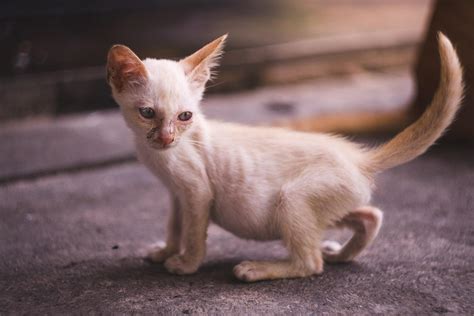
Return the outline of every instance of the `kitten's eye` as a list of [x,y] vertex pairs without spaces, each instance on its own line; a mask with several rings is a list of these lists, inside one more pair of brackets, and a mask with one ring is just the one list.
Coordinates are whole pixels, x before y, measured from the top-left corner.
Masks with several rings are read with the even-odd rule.
[[192,112],[188,111],[184,111],[186,112],[183,112],[178,115],[178,119],[182,121],[187,121],[191,119],[192,117]]
[[148,107],[140,107],[139,110],[140,115],[145,118],[148,119],[150,119],[154,117],[155,113],[153,109],[154,108]]

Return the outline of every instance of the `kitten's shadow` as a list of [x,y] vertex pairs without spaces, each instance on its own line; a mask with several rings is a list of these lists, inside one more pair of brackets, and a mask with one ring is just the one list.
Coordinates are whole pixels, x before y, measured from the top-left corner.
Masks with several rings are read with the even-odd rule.
[[[152,263],[140,257],[128,257],[120,259],[119,263],[112,263],[108,266],[104,266],[91,275],[95,282],[111,282],[124,285],[128,283],[140,280],[140,287],[147,287],[154,288],[157,286],[171,286],[175,287],[210,284],[219,285],[242,284],[245,283],[235,278],[233,271],[233,267],[245,259],[239,258],[224,259],[220,261],[216,261],[208,262],[201,266],[197,273],[190,275],[181,276],[168,273],[162,264]],[[326,264],[323,276],[333,279],[345,278],[349,274],[357,274],[362,273],[366,270],[365,266],[355,262],[350,263],[336,264]],[[263,281],[259,283],[276,282],[274,281]],[[318,278],[321,276],[314,276],[311,278]]]
[[189,284],[194,282],[204,282],[209,283],[211,280],[213,284],[228,284],[241,283],[234,276],[232,272],[233,267],[241,261],[237,259],[226,260],[215,262],[209,262],[200,267],[199,271],[195,274],[183,276],[168,273],[162,264],[152,263],[140,257],[127,257],[119,260],[119,263],[115,262],[108,265],[104,265],[93,273],[92,278],[98,278],[93,281],[108,281],[120,283],[125,283],[139,279],[144,285],[149,284],[173,284],[173,286],[178,286],[182,283]]

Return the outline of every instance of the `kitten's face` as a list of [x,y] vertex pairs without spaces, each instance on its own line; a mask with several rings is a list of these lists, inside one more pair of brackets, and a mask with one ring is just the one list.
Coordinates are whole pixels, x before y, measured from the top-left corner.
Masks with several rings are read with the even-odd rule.
[[173,147],[184,141],[200,120],[201,114],[199,105],[206,83],[210,79],[211,68],[216,65],[216,61],[221,53],[226,34],[210,43],[190,56],[178,62],[167,60],[146,59],[142,62],[131,50],[124,46],[118,45],[112,47],[109,52],[107,66],[107,78],[112,90],[113,97],[120,106],[126,122],[140,140],[145,140],[153,149],[165,149]]
[[131,128],[137,137],[145,141],[152,147],[156,149],[170,148],[176,146],[181,138],[192,128],[193,124],[201,114],[198,106],[200,98],[199,94],[192,90],[181,64],[173,61],[165,60],[146,59],[142,63],[145,73],[140,82],[134,82],[128,79],[129,84],[120,90],[113,87],[112,91],[115,99],[120,106],[127,125]]

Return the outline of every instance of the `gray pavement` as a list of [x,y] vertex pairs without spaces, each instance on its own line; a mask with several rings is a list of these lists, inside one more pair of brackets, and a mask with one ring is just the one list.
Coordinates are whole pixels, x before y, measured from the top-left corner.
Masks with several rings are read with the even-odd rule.
[[278,243],[260,243],[241,240],[213,226],[210,230],[206,262],[199,272],[192,276],[169,276],[161,266],[148,264],[141,259],[145,247],[164,237],[165,218],[169,205],[167,193],[145,169],[136,163],[129,163],[92,171],[64,174],[6,185],[0,188],[1,213],[0,230],[0,312],[33,313],[97,312],[118,313],[128,312],[165,313],[324,313],[371,314],[376,312],[392,314],[430,314],[435,313],[472,314],[474,305],[474,247],[473,212],[474,162],[465,158],[474,156],[472,147],[468,149],[449,148],[434,151],[412,163],[390,171],[380,177],[374,203],[385,211],[386,217],[380,236],[370,248],[354,263],[327,267],[323,275],[312,278],[243,284],[234,279],[231,272],[233,265],[244,259],[279,258],[286,252]]
[[[93,116],[79,116],[45,124],[42,133],[32,133],[41,123],[5,127],[0,134],[21,140],[31,138],[31,142],[16,141],[5,147],[10,140],[2,137],[2,158],[0,166],[4,176],[0,189],[0,314],[124,313],[221,314],[375,314],[474,314],[474,294],[474,145],[466,144],[434,147],[429,153],[413,162],[386,172],[379,177],[373,203],[385,211],[385,221],[380,234],[372,246],[353,263],[340,265],[327,265],[323,275],[303,279],[268,281],[251,284],[240,283],[232,275],[232,267],[241,260],[282,258],[286,250],[277,242],[263,243],[241,240],[215,226],[210,228],[206,261],[198,273],[191,276],[170,276],[161,265],[153,265],[142,260],[145,248],[164,237],[166,217],[169,206],[168,194],[162,185],[139,164],[129,157],[131,147],[115,148],[120,139],[113,136],[101,147],[103,132],[86,124]],[[47,130],[59,126],[70,131],[75,125],[79,129],[68,138]],[[126,135],[121,124],[100,122],[101,129],[112,125],[119,135]],[[5,158],[5,148],[29,154],[11,159]],[[57,149],[57,156],[46,152],[53,147],[55,142],[69,151],[69,156]],[[16,171],[5,172],[16,158]],[[28,169],[28,162],[41,161],[34,169]],[[32,141],[41,134],[43,147]],[[80,150],[70,144],[80,140]],[[59,167],[53,161],[57,158],[61,163]]]

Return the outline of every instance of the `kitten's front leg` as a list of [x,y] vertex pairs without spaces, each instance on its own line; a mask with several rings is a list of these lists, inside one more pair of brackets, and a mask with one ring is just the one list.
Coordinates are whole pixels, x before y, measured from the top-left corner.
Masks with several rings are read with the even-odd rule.
[[209,206],[210,198],[197,197],[179,202],[183,204],[182,213],[182,234],[181,241],[185,251],[181,254],[177,254],[166,260],[165,265],[166,269],[171,273],[180,274],[191,274],[197,271],[205,256],[206,248],[207,231],[209,220]]
[[167,229],[167,238],[165,247],[157,247],[150,250],[146,258],[153,262],[158,263],[163,262],[170,257],[180,252],[181,236],[182,224],[181,211],[179,201],[175,196],[172,201],[172,208],[169,217]]

